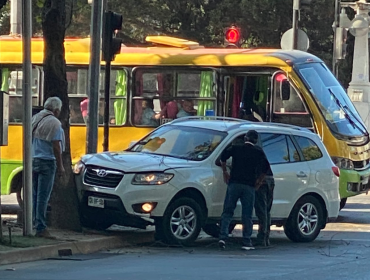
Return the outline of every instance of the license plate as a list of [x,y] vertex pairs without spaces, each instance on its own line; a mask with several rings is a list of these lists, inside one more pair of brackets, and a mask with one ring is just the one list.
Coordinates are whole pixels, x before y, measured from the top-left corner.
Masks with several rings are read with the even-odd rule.
[[88,206],[102,208],[104,208],[104,200],[105,199],[96,197],[90,196],[88,198]]

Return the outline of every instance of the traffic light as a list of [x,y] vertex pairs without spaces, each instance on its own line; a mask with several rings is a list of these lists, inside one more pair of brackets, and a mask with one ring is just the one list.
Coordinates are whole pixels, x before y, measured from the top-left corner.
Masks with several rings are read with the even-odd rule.
[[122,25],[123,19],[122,15],[110,11],[106,11],[104,15],[104,22],[102,38],[102,59],[105,61],[110,61],[114,60],[114,56],[120,52],[122,41],[121,39],[115,37],[115,30],[122,30]]
[[240,28],[237,27],[233,25],[232,26],[226,29],[225,32],[225,42],[226,48],[239,48],[240,46],[240,39],[241,37],[240,32]]

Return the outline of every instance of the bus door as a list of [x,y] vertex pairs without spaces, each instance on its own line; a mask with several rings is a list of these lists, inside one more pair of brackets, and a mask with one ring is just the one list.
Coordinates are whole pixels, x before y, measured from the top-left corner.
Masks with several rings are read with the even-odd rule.
[[307,128],[314,131],[313,120],[308,108],[296,87],[288,80],[286,74],[280,71],[273,74],[271,81],[271,85],[270,108],[268,109],[270,112],[268,121],[273,122],[290,124],[299,126]]
[[269,99],[268,99],[270,88],[269,78],[272,74],[269,72],[238,72],[233,74],[229,73],[223,76],[223,85],[225,97],[225,115],[229,117],[238,118],[254,121],[267,121],[268,117]]

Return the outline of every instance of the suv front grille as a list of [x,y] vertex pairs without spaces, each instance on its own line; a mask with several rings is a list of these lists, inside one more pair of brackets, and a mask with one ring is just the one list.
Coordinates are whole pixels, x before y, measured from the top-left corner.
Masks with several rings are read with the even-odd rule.
[[116,188],[122,179],[124,175],[124,173],[120,171],[105,168],[97,166],[88,165],[86,168],[84,175],[84,182],[85,184],[94,186],[110,188]]

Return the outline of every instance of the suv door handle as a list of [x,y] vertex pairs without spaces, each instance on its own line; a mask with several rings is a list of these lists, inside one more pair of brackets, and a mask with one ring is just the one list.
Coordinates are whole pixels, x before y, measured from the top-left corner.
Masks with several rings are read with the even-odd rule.
[[307,174],[305,172],[301,171],[296,174],[298,176],[296,177],[302,178],[307,177]]

